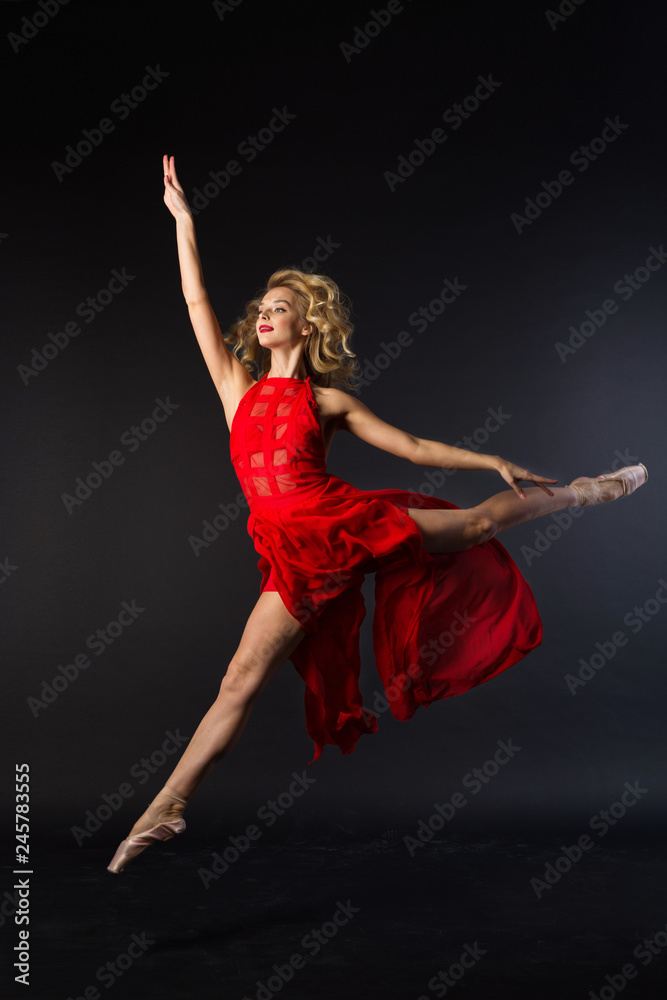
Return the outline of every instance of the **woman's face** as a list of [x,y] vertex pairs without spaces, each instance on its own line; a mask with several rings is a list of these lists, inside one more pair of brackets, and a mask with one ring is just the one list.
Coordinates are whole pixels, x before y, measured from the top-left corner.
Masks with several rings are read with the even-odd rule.
[[300,338],[308,334],[310,328],[304,322],[298,310],[296,295],[291,289],[283,287],[276,287],[265,293],[259,305],[256,322],[256,329],[259,342],[265,348],[272,349],[278,346],[289,346],[298,343]]

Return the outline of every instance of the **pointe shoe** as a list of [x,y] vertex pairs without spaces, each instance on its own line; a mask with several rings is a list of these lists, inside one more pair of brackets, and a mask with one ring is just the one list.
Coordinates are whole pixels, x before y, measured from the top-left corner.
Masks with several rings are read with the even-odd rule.
[[607,496],[601,485],[606,482],[622,482],[623,491],[621,496],[628,496],[648,480],[648,472],[645,466],[641,463],[639,465],[626,467],[612,473],[601,475],[595,478],[580,477],[572,481],[569,486],[575,490],[580,498],[579,506],[600,504],[616,498]]
[[175,821],[164,822],[142,833],[123,840],[119,846],[107,870],[112,873],[116,874],[123,870],[127,864],[147,847],[156,842],[169,840],[174,836],[183,832],[187,826],[183,818]]

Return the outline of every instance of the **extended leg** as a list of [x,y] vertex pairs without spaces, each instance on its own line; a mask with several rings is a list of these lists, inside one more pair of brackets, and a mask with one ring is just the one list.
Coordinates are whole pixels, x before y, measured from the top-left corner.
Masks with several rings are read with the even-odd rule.
[[520,498],[514,490],[499,492],[474,508],[458,510],[425,510],[408,507],[408,512],[416,522],[422,534],[423,544],[427,551],[437,553],[460,551],[489,540],[500,532],[517,525],[559,510],[583,504],[596,504],[610,501],[631,493],[646,481],[647,473],[645,465],[627,467],[594,479],[582,477],[565,487],[553,487],[551,497],[539,487],[524,488],[525,499]]
[[521,499],[512,489],[496,494],[476,507],[458,510],[429,510],[408,508],[408,512],[416,522],[421,531],[424,546],[427,551],[437,553],[460,551],[489,540],[500,531],[559,510],[575,506],[578,502],[577,494],[571,487],[553,488],[553,496],[549,496],[538,487],[525,488],[526,499]]

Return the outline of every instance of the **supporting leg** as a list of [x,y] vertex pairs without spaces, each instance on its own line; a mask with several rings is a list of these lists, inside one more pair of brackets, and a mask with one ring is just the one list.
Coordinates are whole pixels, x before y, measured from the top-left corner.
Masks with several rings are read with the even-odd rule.
[[[162,789],[134,825],[126,841],[167,823],[178,824],[188,800],[218,760],[230,752],[240,739],[258,695],[305,636],[305,631],[287,610],[279,594],[273,590],[261,595],[247,622],[238,648],[221,683],[218,696],[200,723],[178,763]],[[119,858],[123,868],[129,859],[126,848]],[[160,835],[157,839],[169,839]],[[110,867],[115,872],[119,867]]]

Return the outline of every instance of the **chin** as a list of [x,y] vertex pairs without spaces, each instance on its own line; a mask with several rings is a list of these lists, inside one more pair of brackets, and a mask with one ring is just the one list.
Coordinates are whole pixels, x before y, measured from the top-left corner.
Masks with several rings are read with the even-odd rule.
[[275,331],[271,331],[270,333],[262,333],[258,334],[258,341],[260,345],[270,351],[274,347],[280,345],[281,341],[280,335],[277,335]]

